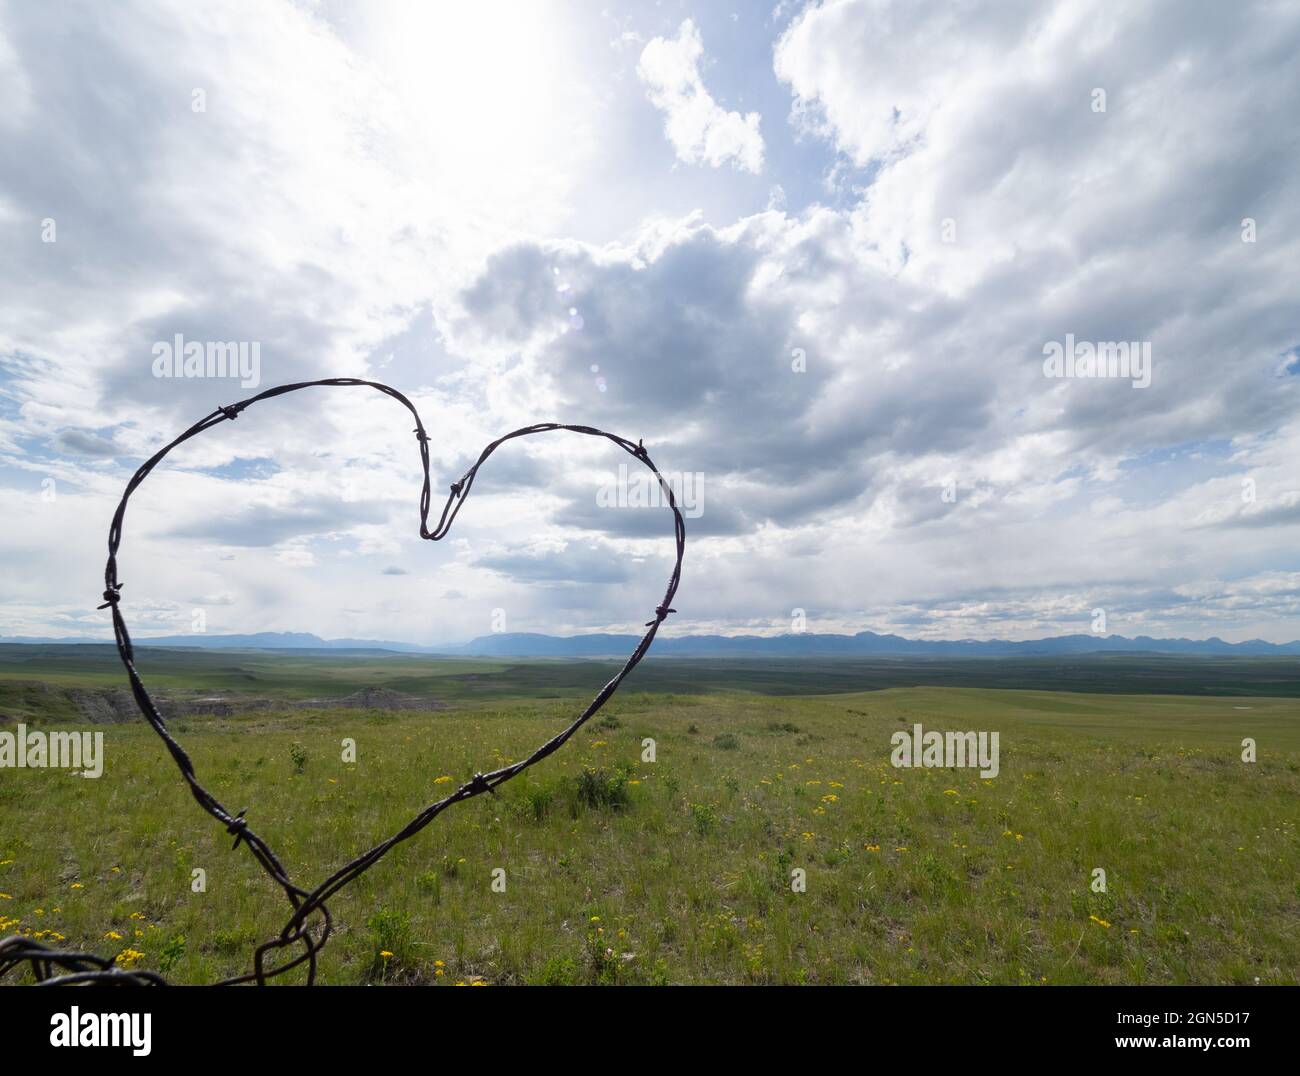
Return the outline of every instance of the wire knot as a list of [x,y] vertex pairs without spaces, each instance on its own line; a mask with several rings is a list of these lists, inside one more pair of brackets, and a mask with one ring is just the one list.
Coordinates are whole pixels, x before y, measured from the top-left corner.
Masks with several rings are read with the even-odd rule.
[[676,612],[675,609],[660,605],[655,608],[656,616],[654,620],[644,623],[648,627],[660,623],[670,614]]
[[238,813],[226,826],[227,832],[235,836],[235,840],[232,846],[232,851],[238,848],[240,844],[244,839],[248,824],[244,817],[247,807]]
[[463,480],[451,484],[450,489],[453,495],[459,495],[463,488]]
[[415,433],[417,440],[423,443],[428,443],[430,439],[422,428],[416,428],[413,432]]
[[123,584],[117,583],[113,583],[101,594],[105,602],[96,608],[101,609],[111,607],[116,607],[120,600],[120,591]]
[[642,439],[638,439],[637,446],[633,454],[643,460],[647,460],[648,456],[645,448]]
[[481,793],[485,791],[495,795],[495,791],[482,773],[476,773],[468,785],[474,793]]
[[241,409],[238,405],[224,405],[217,408],[227,419],[233,420],[237,418]]

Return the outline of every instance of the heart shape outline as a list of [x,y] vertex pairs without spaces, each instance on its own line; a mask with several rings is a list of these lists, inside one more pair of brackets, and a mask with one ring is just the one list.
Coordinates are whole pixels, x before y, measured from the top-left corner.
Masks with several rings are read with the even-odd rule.
[[[350,378],[327,378],[272,387],[232,405],[218,407],[149,458],[130,479],[113,516],[109,534],[102,609],[110,607],[116,645],[138,707],[171,754],[197,803],[236,838],[232,850],[244,843],[268,875],[284,890],[294,912],[279,935],[256,948],[253,972],[223,980],[214,985],[266,984],[267,980],[307,962],[307,986],[315,982],[317,954],[331,935],[333,923],[325,901],[383,857],[391,848],[417,834],[450,805],[490,792],[556,751],[604,705],[647,652],[666,616],[675,611],[671,605],[679,584],[685,548],[685,521],[671,489],[642,444],[594,427],[544,422],[515,430],[488,444],[464,476],[453,484],[435,529],[427,529],[431,495],[428,437],[417,409],[403,393],[381,382]],[[171,734],[135,667],[133,646],[120,606],[121,583],[116,570],[128,500],[153,470],[177,446],[222,422],[235,420],[241,412],[259,401],[316,386],[368,387],[392,397],[407,408],[415,419],[423,476],[420,504],[420,538],[437,542],[447,535],[471,489],[480,466],[506,441],[543,432],[564,431],[605,438],[639,460],[655,475],[674,515],[676,558],[665,593],[646,631],[619,672],[601,688],[578,717],[525,758],[485,774],[481,772],[447,796],[424,807],[404,827],[345,864],[309,892],[293,883],[269,845],[249,827],[243,810],[233,815],[200,784],[187,752]],[[266,968],[266,954],[302,942],[305,951],[280,964]],[[314,934],[307,920],[318,913],[320,919]]]

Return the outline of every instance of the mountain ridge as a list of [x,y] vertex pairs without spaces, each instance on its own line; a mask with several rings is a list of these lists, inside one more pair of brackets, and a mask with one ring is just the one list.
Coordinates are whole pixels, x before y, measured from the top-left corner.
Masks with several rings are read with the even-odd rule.
[[[1199,640],[1184,638],[1162,639],[1144,635],[1136,636],[1075,634],[1028,640],[913,640],[897,635],[865,631],[850,635],[830,633],[789,633],[773,636],[743,635],[660,635],[654,646],[655,656],[781,656],[980,657],[1077,655],[1097,653],[1154,653],[1196,656],[1300,656],[1300,640],[1277,644],[1257,639],[1232,644],[1217,637]],[[198,634],[133,638],[136,645],[176,648],[203,648],[336,651],[380,650],[398,653],[475,657],[622,657],[631,652],[641,636],[630,634],[592,633],[557,637],[540,633],[504,633],[481,636],[460,645],[430,646],[397,641],[348,638],[327,640],[305,632],[264,632],[226,635]],[[0,645],[104,645],[108,640],[82,637],[0,636]]]

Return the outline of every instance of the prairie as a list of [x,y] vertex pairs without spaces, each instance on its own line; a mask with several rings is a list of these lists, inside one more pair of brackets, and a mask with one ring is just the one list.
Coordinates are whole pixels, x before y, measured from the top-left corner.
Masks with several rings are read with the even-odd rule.
[[[329,902],[337,931],[321,955],[321,983],[939,983],[1084,984],[1295,983],[1300,980],[1300,858],[1296,830],[1300,785],[1300,707],[1293,698],[1102,694],[917,686],[832,695],[682,694],[625,690],[559,752],[498,791],[452,808]],[[249,971],[254,946],[278,933],[290,909],[250,855],[196,806],[153,732],[139,720],[106,726],[104,776],[90,781],[59,770],[0,770],[0,936],[25,930],[57,946],[115,954],[189,984]],[[279,708],[173,722],[207,788],[269,841],[298,885],[309,887],[477,772],[523,756],[577,713],[577,697],[459,700],[436,712]],[[929,729],[998,731],[1000,774],[982,780],[975,769],[894,769],[889,737],[917,722]],[[1244,738],[1257,742],[1257,762],[1242,761]],[[343,739],[356,741],[356,762],[344,762]],[[62,712],[47,716],[47,728],[68,723]]]

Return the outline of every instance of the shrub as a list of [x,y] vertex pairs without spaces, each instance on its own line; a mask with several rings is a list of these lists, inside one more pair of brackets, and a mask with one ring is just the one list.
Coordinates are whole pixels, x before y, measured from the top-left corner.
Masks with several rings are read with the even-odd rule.
[[607,942],[603,928],[593,926],[588,930],[585,955],[586,959],[588,978],[591,985],[614,985],[617,981],[619,966],[619,957]]
[[536,784],[525,782],[508,802],[508,808],[515,816],[529,821],[540,822],[547,816],[556,797],[556,787],[552,784]]
[[702,836],[711,832],[717,822],[717,813],[712,805],[696,803],[691,805],[691,811],[696,832]]
[[403,964],[408,958],[411,941],[411,931],[410,916],[406,913],[381,909],[365,920],[372,935],[373,953],[367,976],[370,980],[381,979]]
[[602,808],[621,809],[630,803],[628,784],[632,772],[625,766],[617,766],[612,773],[603,769],[584,768],[576,783],[576,796],[578,803],[590,808]]
[[186,941],[183,935],[177,934],[170,937],[161,950],[159,960],[159,970],[164,974],[168,973],[184,955],[186,948]]

